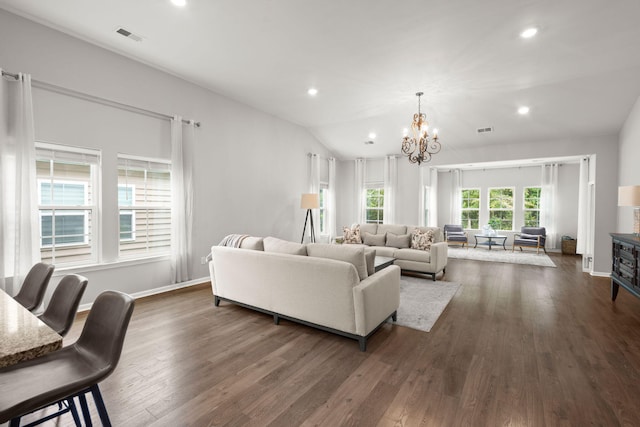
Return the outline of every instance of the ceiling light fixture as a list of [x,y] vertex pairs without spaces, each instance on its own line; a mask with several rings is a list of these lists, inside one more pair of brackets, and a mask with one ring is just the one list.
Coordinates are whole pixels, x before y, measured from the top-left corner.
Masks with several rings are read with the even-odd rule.
[[176,5],[174,6],[182,7],[186,6],[186,0],[171,0],[172,4]]
[[526,39],[534,37],[537,34],[538,30],[538,29],[534,27],[524,30],[520,35],[521,37]]
[[426,115],[419,110],[421,106],[420,102],[423,92],[417,92],[416,95],[418,98],[418,113],[413,115],[413,121],[411,125],[412,136],[405,135],[402,141],[402,153],[408,156],[409,163],[418,163],[427,162],[431,160],[432,155],[437,153],[441,150],[441,145],[438,141],[437,131],[435,128],[432,140],[429,136],[428,132],[428,123],[426,120]]
[[526,106],[522,106],[517,109],[519,110],[517,110],[520,115],[525,115],[529,113],[530,109],[530,108]]
[[307,93],[311,96],[313,96],[317,95],[318,91],[316,88],[312,88],[308,89]]

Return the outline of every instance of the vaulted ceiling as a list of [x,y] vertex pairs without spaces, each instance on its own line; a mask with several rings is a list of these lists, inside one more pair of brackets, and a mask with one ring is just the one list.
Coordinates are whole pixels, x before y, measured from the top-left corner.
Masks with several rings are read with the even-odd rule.
[[[444,148],[517,142],[525,143],[554,138],[579,138],[586,135],[617,134],[640,92],[640,1],[636,0],[360,0],[336,1],[280,0],[190,0],[180,9],[167,0],[0,0],[0,7],[169,72],[218,93],[308,128],[320,141],[341,158],[376,157],[399,152],[403,129],[408,127],[417,107],[416,91],[423,91],[423,109],[432,127],[438,127]],[[120,26],[143,38],[138,43],[115,32]],[[538,34],[528,40],[518,34],[527,27],[538,27]],[[493,133],[478,135],[476,128],[493,127]],[[529,115],[519,115],[516,108],[527,105],[530,109]],[[364,145],[372,131],[376,134],[374,145]],[[311,86],[319,90],[314,98],[306,93]]]

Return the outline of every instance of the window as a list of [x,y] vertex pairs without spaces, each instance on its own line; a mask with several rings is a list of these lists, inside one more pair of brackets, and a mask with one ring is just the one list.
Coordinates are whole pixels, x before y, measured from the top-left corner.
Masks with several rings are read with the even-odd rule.
[[366,223],[374,223],[381,224],[383,223],[384,195],[384,188],[377,187],[375,188],[370,188],[366,189],[366,211],[365,213]]
[[461,189],[461,224],[464,229],[479,229],[480,197],[480,189]]
[[524,227],[539,227],[540,221],[540,205],[541,187],[526,187],[524,190],[524,197],[523,195],[524,206],[523,210],[524,214]]
[[118,196],[119,218],[119,245],[120,257],[125,258],[148,256],[169,253],[171,245],[171,191],[170,162],[118,155]]
[[95,217],[96,211],[95,204],[97,188],[96,184],[97,168],[99,161],[99,152],[91,150],[79,149],[51,144],[38,143],[36,151],[36,170],[38,201],[41,257],[44,262],[55,264],[76,264],[96,261],[93,235],[97,222]]
[[321,184],[319,194],[319,217],[320,222],[319,226],[320,230],[320,234],[327,234],[327,227],[328,229],[327,220],[327,212],[328,190],[328,184]]
[[429,218],[430,196],[430,187],[428,186],[424,186],[423,195],[424,199],[423,200],[424,205],[423,208],[423,213],[424,225],[427,226],[429,225]]
[[494,230],[513,230],[513,188],[493,188],[489,190],[489,223]]

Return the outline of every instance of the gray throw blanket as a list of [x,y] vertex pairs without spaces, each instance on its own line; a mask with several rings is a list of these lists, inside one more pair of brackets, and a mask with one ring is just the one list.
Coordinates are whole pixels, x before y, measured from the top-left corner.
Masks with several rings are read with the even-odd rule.
[[[223,240],[217,246],[224,246],[236,248],[240,248],[242,241],[246,238],[250,236],[246,234],[230,234],[223,238]],[[212,254],[210,253],[206,258],[207,262],[212,261]]]

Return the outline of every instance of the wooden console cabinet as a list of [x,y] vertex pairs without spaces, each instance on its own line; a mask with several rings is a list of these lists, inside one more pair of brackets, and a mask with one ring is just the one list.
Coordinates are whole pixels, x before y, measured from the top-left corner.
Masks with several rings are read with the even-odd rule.
[[611,285],[611,299],[615,301],[620,286],[622,286],[635,296],[640,298],[640,237],[633,234],[619,234],[611,233],[613,241],[612,248],[612,262]]

